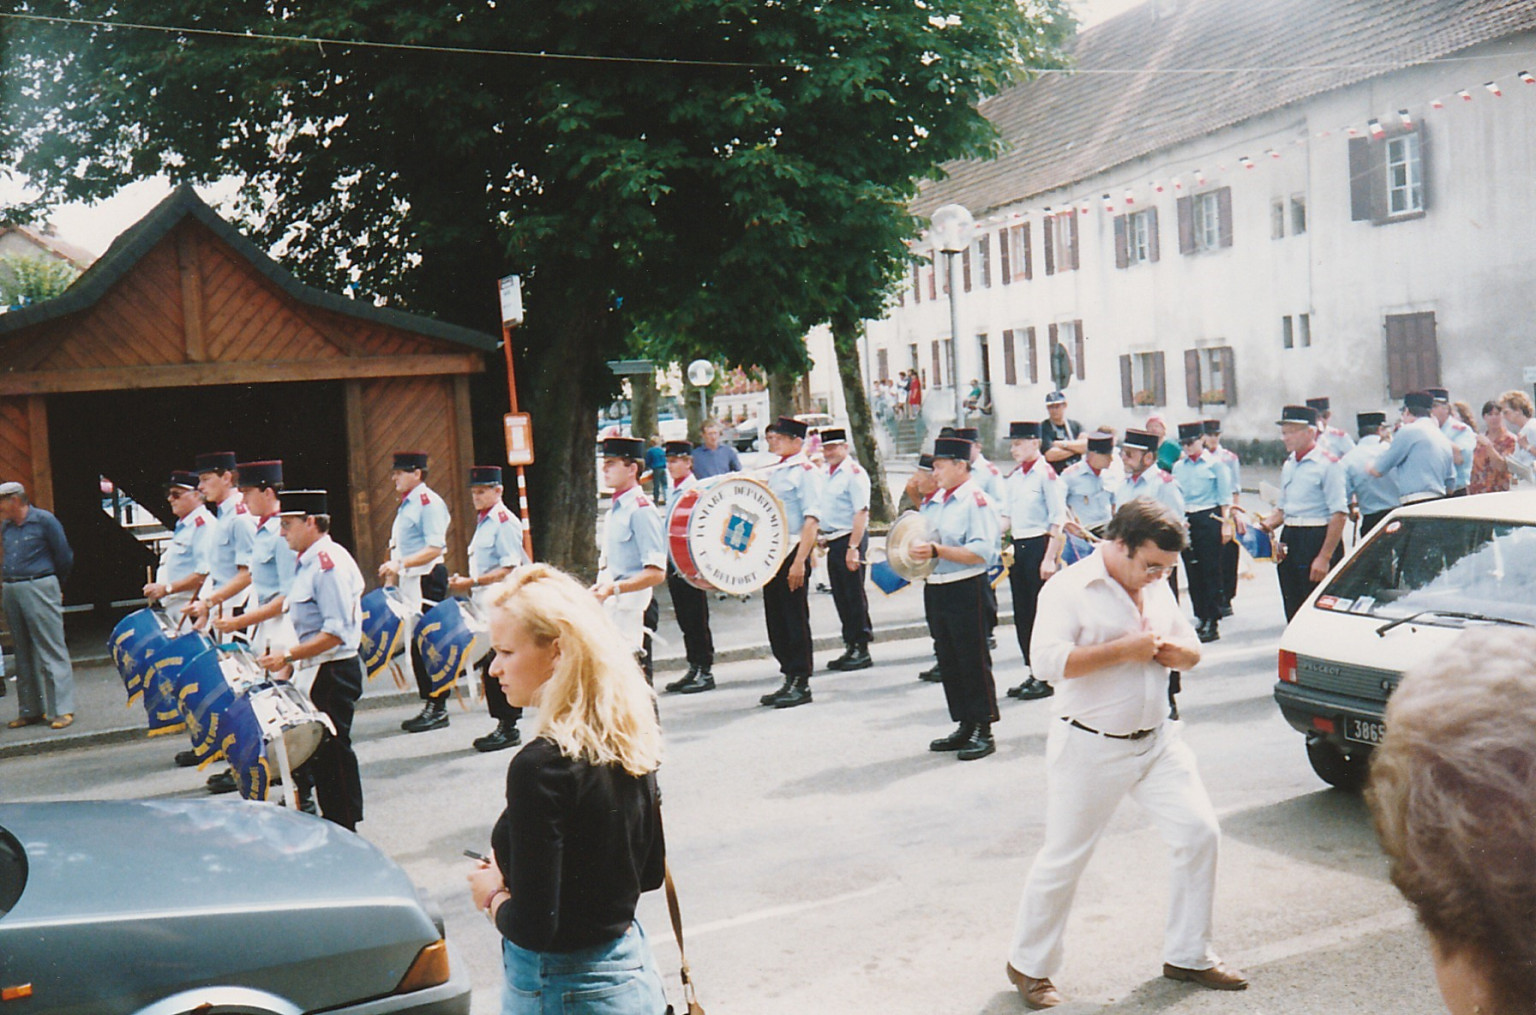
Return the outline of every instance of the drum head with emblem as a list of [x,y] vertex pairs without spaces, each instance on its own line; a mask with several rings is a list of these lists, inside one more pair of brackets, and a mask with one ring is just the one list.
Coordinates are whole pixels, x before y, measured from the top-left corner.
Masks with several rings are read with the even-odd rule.
[[720,591],[735,595],[750,593],[767,584],[779,570],[789,551],[791,535],[785,510],[779,499],[764,482],[747,476],[733,475],[718,478],[698,488],[698,495],[685,519],[686,542],[698,577]]

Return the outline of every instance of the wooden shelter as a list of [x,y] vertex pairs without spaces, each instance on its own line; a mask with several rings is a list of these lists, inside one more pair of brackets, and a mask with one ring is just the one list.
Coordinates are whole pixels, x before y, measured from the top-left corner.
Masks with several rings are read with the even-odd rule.
[[301,283],[210,209],[190,187],[181,187],[117,239],[106,253],[60,297],[0,316],[0,480],[21,479],[37,502],[60,515],[80,560],[65,595],[69,602],[102,604],[136,596],[152,556],[102,508],[106,479],[168,523],[173,521],[160,486],[173,468],[188,468],[199,451],[234,450],[242,460],[281,458],[288,488],[322,487],[330,491],[334,533],[353,552],[368,577],[384,557],[397,502],[389,476],[394,451],[419,450],[430,454],[430,481],[454,510],[448,566],[463,571],[463,550],[472,531],[466,471],[472,462],[469,375],[484,370],[484,354],[498,349],[498,338],[482,333],[327,293]]

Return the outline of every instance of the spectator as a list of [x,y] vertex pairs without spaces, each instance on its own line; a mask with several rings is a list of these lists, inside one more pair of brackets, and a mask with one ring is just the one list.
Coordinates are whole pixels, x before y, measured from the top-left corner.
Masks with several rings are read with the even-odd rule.
[[1504,417],[1509,429],[1515,433],[1518,447],[1513,459],[1528,468],[1536,461],[1536,419],[1532,419],[1536,413],[1530,397],[1524,391],[1512,390],[1503,394],[1499,400]]
[[722,426],[718,420],[711,419],[705,422],[702,430],[703,444],[694,448],[692,452],[693,464],[693,474],[699,481],[712,477],[742,471],[742,464],[736,448],[729,444],[722,444]]
[[916,418],[921,414],[921,410],[923,395],[923,387],[917,371],[914,369],[909,375],[907,404],[909,417]]
[[1531,676],[1536,637],[1529,632],[1502,630],[1463,635],[1460,645],[1431,664],[1410,671],[1393,692],[1386,711],[1384,740],[1373,756],[1367,797],[1381,843],[1390,860],[1391,880],[1415,909],[1430,938],[1430,949],[1442,996],[1450,1013],[1530,1014],[1536,993],[1536,745],[1536,683]]
[[1181,455],[1180,445],[1175,441],[1167,440],[1167,428],[1165,420],[1159,415],[1148,416],[1145,426],[1146,431],[1156,436],[1160,442],[1157,453],[1156,465],[1164,471],[1171,474],[1172,467],[1178,460]]
[[651,475],[653,501],[658,505],[664,505],[666,501],[667,484],[666,459],[662,438],[658,436],[652,436],[644,456],[644,466]]
[[907,418],[907,403],[910,396],[910,381],[908,371],[900,370],[897,382],[893,387],[893,395],[895,402],[894,410],[897,418]]
[[1510,490],[1511,476],[1508,459],[1518,448],[1517,438],[1505,425],[1504,416],[1497,402],[1489,401],[1484,404],[1482,411],[1485,424],[1484,432],[1478,435],[1469,485],[1469,493],[1474,494]]
[[65,640],[61,588],[75,561],[62,526],[52,513],[30,504],[22,483],[0,483],[0,540],[3,544],[3,588],[0,599],[13,640],[18,682],[18,718],[9,723],[10,729],[48,722],[53,730],[62,730],[73,723],[75,710],[72,668]]

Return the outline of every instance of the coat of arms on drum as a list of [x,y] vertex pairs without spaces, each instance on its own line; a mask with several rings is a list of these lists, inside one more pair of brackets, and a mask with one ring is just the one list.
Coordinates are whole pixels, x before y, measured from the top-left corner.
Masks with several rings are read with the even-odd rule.
[[751,545],[759,518],[756,514],[749,512],[738,506],[733,506],[727,521],[722,542],[729,549],[739,554],[745,553]]

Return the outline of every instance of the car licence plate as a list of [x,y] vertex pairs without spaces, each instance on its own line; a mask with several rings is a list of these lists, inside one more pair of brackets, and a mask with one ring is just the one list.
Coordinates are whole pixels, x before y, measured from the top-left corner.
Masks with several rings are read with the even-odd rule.
[[1384,734],[1384,723],[1353,718],[1347,718],[1345,730],[1345,739],[1356,742],[1374,745],[1380,744]]

